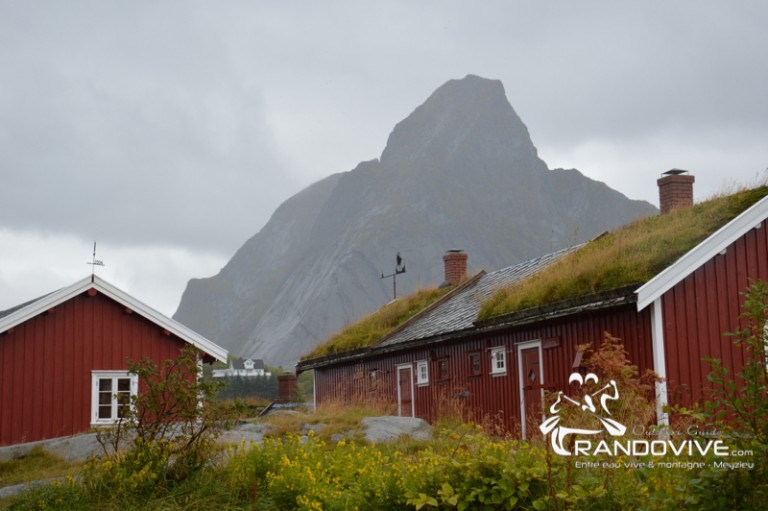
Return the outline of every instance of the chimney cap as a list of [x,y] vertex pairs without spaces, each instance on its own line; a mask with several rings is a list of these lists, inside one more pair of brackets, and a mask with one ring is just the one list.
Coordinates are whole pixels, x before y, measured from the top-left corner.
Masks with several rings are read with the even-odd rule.
[[464,251],[461,249],[450,249],[445,252],[447,253],[461,253]]
[[662,175],[677,175],[686,174],[690,172],[687,170],[680,169],[674,168],[662,173]]

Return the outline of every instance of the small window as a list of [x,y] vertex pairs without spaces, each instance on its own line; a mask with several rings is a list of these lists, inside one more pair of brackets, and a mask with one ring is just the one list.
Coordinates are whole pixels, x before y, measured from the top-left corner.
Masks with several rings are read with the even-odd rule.
[[137,395],[138,389],[138,376],[124,371],[93,371],[92,376],[92,418],[91,423],[95,425],[102,424],[114,424],[128,417],[132,403],[132,397]]
[[503,347],[491,348],[491,374],[506,374],[506,349]]
[[441,359],[437,361],[437,377],[438,381],[447,380],[449,379],[449,367],[447,359]]
[[428,371],[428,365],[427,361],[419,361],[416,366],[417,384],[422,385],[428,384],[429,380]]
[[480,353],[469,353],[470,376],[480,376],[482,371],[481,366],[481,358]]

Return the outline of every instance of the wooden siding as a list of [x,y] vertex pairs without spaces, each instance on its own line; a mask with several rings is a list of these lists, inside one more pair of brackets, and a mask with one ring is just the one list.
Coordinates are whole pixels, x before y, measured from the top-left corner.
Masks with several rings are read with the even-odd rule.
[[147,356],[158,363],[167,359],[176,358],[186,343],[177,337],[165,333],[161,327],[130,311],[120,304],[98,293],[93,296],[86,292],[23,323],[0,335],[0,446],[70,435],[90,429],[91,405],[91,370],[127,370],[127,360],[139,360]]
[[732,339],[724,334],[746,326],[739,323],[744,292],[752,279],[768,280],[768,228],[763,221],[759,228],[751,230],[728,247],[726,253],[714,257],[696,270],[662,296],[663,322],[668,391],[670,403],[686,406],[706,397],[709,386],[707,378],[711,365],[703,359],[710,358],[720,358],[731,375],[739,373],[743,365],[745,354],[744,349],[733,344]]
[[[623,340],[630,358],[642,371],[653,368],[649,310],[637,314],[634,303],[605,311],[585,313],[549,321],[510,328],[414,349],[371,357],[360,361],[315,369],[316,399],[318,406],[329,403],[376,402],[388,406],[391,413],[397,412],[397,365],[413,364],[415,416],[433,421],[442,415],[459,416],[515,433],[520,433],[520,407],[517,344],[533,340],[543,340],[543,387],[550,390],[565,390],[579,344],[590,344],[597,349],[606,332]],[[507,351],[506,375],[491,375],[490,349],[503,346]],[[429,384],[420,386],[416,383],[416,361],[429,361]],[[470,358],[471,353],[481,353],[481,375],[472,375]],[[442,359],[448,361],[448,379],[438,381],[438,364]],[[374,385],[370,375],[374,370],[377,374]]]

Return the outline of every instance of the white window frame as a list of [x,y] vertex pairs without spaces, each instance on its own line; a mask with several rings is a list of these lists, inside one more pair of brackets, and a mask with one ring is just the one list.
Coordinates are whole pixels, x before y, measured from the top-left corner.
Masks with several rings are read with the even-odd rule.
[[128,378],[130,381],[130,397],[138,396],[138,375],[130,373],[125,370],[120,371],[108,370],[94,370],[92,373],[92,390],[91,413],[91,426],[113,425],[119,422],[117,415],[118,400],[116,398],[116,392],[112,397],[111,418],[99,418],[99,381],[106,379],[110,379],[113,383],[112,388],[116,391],[117,387],[115,382],[119,379]]
[[[496,376],[507,375],[507,356],[506,347],[501,346],[499,347],[495,347],[490,349],[491,359],[491,374]],[[501,362],[501,367],[499,367],[499,362]]]
[[416,361],[416,381],[417,385],[427,385],[429,382],[429,375],[428,360]]

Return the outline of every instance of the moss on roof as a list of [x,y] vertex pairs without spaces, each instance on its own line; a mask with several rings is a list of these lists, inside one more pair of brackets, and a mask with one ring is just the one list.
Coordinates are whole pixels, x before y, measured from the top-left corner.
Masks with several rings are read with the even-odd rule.
[[725,196],[718,196],[690,207],[675,210],[668,214],[644,218],[587,243],[584,247],[566,255],[543,271],[498,292],[482,304],[479,320],[590,294],[648,281],[706,238],[768,194],[768,185]]
[[330,337],[329,339],[301,358],[302,361],[354,350],[372,345],[386,335],[412,317],[445,295],[452,287],[432,288],[422,289],[405,298],[394,301]]

